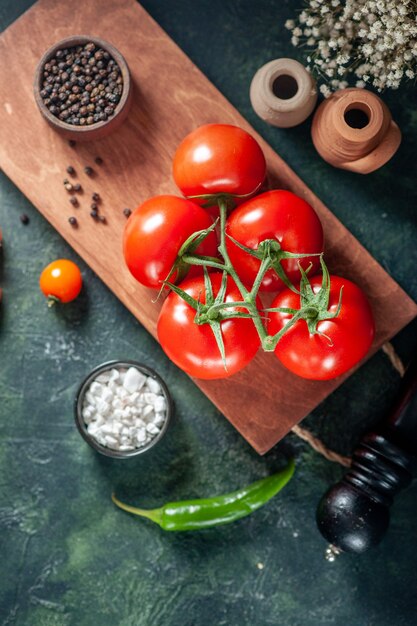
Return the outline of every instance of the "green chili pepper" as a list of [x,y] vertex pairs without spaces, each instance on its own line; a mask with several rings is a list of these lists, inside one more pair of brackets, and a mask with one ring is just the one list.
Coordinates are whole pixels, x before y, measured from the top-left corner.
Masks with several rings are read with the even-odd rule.
[[126,511],[149,519],[158,524],[165,531],[176,531],[199,530],[229,523],[248,515],[259,508],[267,502],[283,488],[291,478],[294,472],[294,461],[291,459],[286,467],[280,472],[257,481],[243,488],[221,496],[205,499],[200,499],[168,503],[158,509],[144,510],[122,503],[112,493],[112,499],[115,505]]

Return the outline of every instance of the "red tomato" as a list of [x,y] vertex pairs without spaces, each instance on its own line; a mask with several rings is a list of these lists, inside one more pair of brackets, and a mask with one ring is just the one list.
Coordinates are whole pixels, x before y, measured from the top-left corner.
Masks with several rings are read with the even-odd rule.
[[[279,242],[284,251],[296,253],[321,253],[323,249],[323,231],[321,223],[313,208],[305,201],[289,191],[281,190],[274,190],[259,195],[247,201],[232,212],[227,220],[226,233],[247,247],[256,250],[261,242],[267,239],[273,239]],[[261,262],[244,251],[227,238],[227,249],[231,260],[241,278],[249,285],[253,284]],[[317,271],[320,265],[319,256],[300,259],[288,259],[281,262],[282,266],[286,274],[293,284],[300,280],[298,260],[304,269],[313,264],[308,276],[311,276]],[[278,291],[285,286],[272,268],[266,273],[262,283],[261,290],[266,291]]]
[[[160,195],[147,200],[134,211],[128,220],[124,232],[123,247],[124,257],[129,270],[140,283],[153,288],[160,288],[162,281],[166,280],[177,258],[178,253],[182,245],[190,235],[197,231],[207,229],[212,225],[212,221],[206,212],[196,204],[183,198],[169,195]],[[217,256],[217,241],[216,236],[213,231],[196,249],[194,253],[209,256]],[[201,274],[202,270],[196,266],[190,266],[189,275]],[[176,273],[169,278],[172,283],[176,281]]]
[[[158,321],[157,329],[159,342],[167,355],[174,363],[188,374],[197,378],[206,379],[226,378],[242,369],[253,359],[260,345],[259,337],[251,318],[237,318],[220,321],[225,350],[227,371],[224,366],[221,355],[212,330],[208,324],[198,325],[193,321],[197,311],[172,291],[163,304]],[[203,276],[185,280],[179,287],[203,304],[207,301]],[[241,295],[233,280],[228,276],[225,302],[241,301]],[[216,271],[210,275],[214,297],[218,293],[223,275]],[[247,311],[241,308],[227,310]],[[260,300],[256,303],[261,306]]]
[[175,182],[185,196],[192,196],[224,193],[234,195],[243,195],[255,193],[264,180],[266,173],[266,162],[262,151],[256,140],[244,130],[235,126],[223,124],[207,124],[198,128],[186,136],[176,151],[173,162],[173,174]]
[[[310,334],[305,320],[300,320],[282,336],[275,350],[275,354],[286,368],[301,377],[314,380],[325,380],[332,379],[346,372],[359,362],[367,353],[371,346],[375,331],[374,322],[370,306],[362,290],[349,280],[336,276],[330,276],[331,281],[329,303],[329,312],[336,312],[341,288],[343,285],[342,303],[339,315],[335,318],[318,322],[317,330],[325,335]],[[300,309],[300,296],[286,288],[274,300],[271,307],[286,307],[296,309]],[[269,313],[270,320],[268,331],[270,335],[277,333],[293,317],[289,313]],[[315,294],[319,291],[322,283],[321,275],[309,280]]]

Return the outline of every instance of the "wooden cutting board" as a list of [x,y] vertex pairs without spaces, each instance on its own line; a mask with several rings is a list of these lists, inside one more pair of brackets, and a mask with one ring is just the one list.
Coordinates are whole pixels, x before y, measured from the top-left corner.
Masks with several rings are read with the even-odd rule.
[[[84,0],[77,4],[40,0],[0,37],[0,126],[1,130],[0,165],[12,180],[148,330],[155,336],[159,305],[152,302],[154,293],[139,285],[125,268],[121,250],[121,238],[126,219],[122,212],[124,207],[134,207],[148,197],[163,193],[178,193],[171,177],[171,160],[175,149],[184,136],[197,126],[209,122],[232,123],[247,129],[258,139],[267,157],[270,186],[290,189],[312,204],[320,216],[325,230],[327,262],[332,270],[356,281],[367,293],[375,315],[377,330],[373,352],[417,315],[417,306],[387,274],[287,165],[261,138],[135,0]],[[116,133],[105,139],[73,148],[49,127],[39,114],[33,98],[32,85],[36,64],[43,52],[56,41],[74,34],[88,34],[108,40],[121,51],[129,64],[134,84],[134,103],[128,119]],[[259,453],[265,453],[344,380],[321,382],[306,381],[287,372],[272,355],[260,354],[249,367],[230,379],[196,383]],[[71,206],[63,183],[69,163],[74,166],[85,191],[77,211]],[[103,197],[102,211],[108,224],[96,224],[88,214],[93,190]],[[87,163],[97,171],[93,180],[82,171]],[[68,216],[77,215],[79,227],[76,231],[68,224]],[[102,157],[105,163],[99,168],[93,161],[96,156]]]

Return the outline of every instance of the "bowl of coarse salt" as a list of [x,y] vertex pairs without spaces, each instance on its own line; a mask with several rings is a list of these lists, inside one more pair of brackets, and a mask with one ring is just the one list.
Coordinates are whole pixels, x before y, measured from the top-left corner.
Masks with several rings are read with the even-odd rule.
[[76,396],[75,409],[76,424],[81,435],[94,449],[102,454],[116,458],[128,458],[146,452],[156,444],[165,434],[173,412],[173,402],[166,384],[154,370],[142,364],[129,360],[124,361],[113,361],[103,364],[92,370],[82,383]]

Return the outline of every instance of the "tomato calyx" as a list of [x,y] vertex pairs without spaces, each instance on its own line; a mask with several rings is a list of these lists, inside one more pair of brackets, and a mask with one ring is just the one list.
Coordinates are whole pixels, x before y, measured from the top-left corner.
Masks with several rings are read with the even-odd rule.
[[294,253],[283,250],[279,242],[274,239],[266,239],[260,242],[256,249],[250,248],[241,243],[227,233],[226,237],[235,245],[248,254],[261,261],[268,261],[263,270],[262,279],[268,269],[273,269],[282,282],[292,291],[298,294],[299,292],[289,279],[286,274],[281,264],[284,259],[293,259],[310,258],[313,256],[320,256],[320,253]]
[[201,206],[204,208],[208,208],[221,205],[219,203],[224,203],[229,210],[235,208],[236,204],[236,200],[245,200],[250,198],[258,192],[263,183],[263,181],[257,185],[254,190],[246,194],[233,194],[224,192],[209,194],[205,194],[189,196],[186,196],[188,200],[200,200],[204,201]]
[[237,311],[236,310],[228,311],[228,309],[234,309],[247,306],[247,302],[225,301],[228,277],[228,273],[223,270],[220,288],[216,296],[214,296],[213,289],[209,273],[204,266],[205,303],[203,303],[198,299],[194,298],[176,285],[165,281],[166,285],[179,296],[192,308],[196,311],[194,322],[198,325],[208,324],[213,332],[223,363],[225,370],[227,371],[226,355],[221,326],[221,322],[228,319],[241,318],[251,318],[253,317],[249,312]]
[[56,303],[60,303],[62,301],[58,297],[51,294],[48,294],[47,299],[47,304],[48,308],[52,308]]
[[335,312],[329,311],[330,286],[330,274],[321,254],[320,259],[322,271],[322,284],[317,293],[314,292],[308,279],[307,272],[299,265],[301,275],[300,288],[300,309],[295,309],[279,307],[266,309],[266,312],[273,312],[286,313],[294,315],[289,321],[276,335],[267,337],[264,342],[264,349],[268,351],[274,350],[281,337],[293,326],[300,320],[304,320],[311,335],[318,335],[328,340],[329,346],[333,345],[332,340],[324,333],[318,330],[318,322],[336,318],[340,313],[342,303],[343,285],[340,290],[338,304]]

